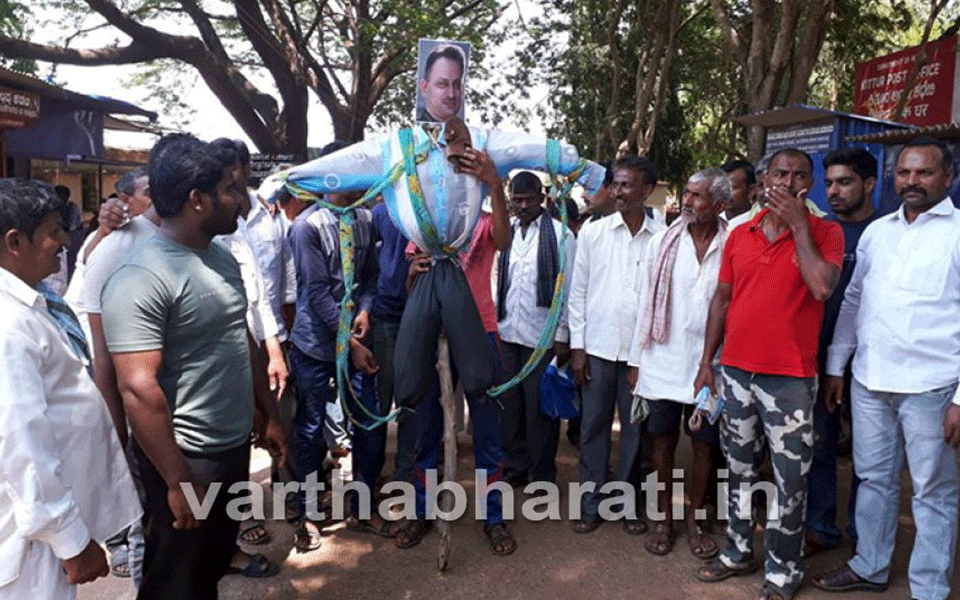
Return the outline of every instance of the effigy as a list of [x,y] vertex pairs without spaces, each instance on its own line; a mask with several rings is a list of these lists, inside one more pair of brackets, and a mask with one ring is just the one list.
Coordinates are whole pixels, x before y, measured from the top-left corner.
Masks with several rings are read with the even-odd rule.
[[[353,211],[381,193],[391,219],[401,232],[420,249],[431,254],[434,266],[419,276],[409,294],[397,337],[395,356],[395,393],[399,405],[410,407],[426,394],[436,376],[434,369],[439,333],[445,331],[452,360],[466,393],[495,396],[524,378],[530,369],[522,370],[513,380],[494,388],[494,349],[483,342],[485,334],[478,311],[459,263],[459,253],[469,246],[488,189],[473,175],[460,172],[458,158],[465,144],[488,154],[502,179],[516,168],[550,172],[563,198],[576,182],[593,194],[603,182],[604,168],[582,158],[572,145],[530,134],[467,126],[456,117],[444,124],[398,129],[381,138],[363,141],[273,176],[276,197],[282,184],[293,196],[321,204],[338,216],[345,289],[337,335],[337,366],[338,394],[344,407],[349,380],[348,363],[350,330],[354,316]],[[531,369],[551,345],[564,298],[562,281],[566,276],[566,265],[561,264],[551,308],[552,318],[530,363]],[[345,208],[322,201],[324,193],[366,192],[361,199]],[[364,423],[351,414],[353,423],[368,429],[383,424],[394,416],[367,413]],[[558,202],[565,221],[565,202]],[[558,241],[562,247],[567,229]],[[561,262],[567,253],[560,251]]]

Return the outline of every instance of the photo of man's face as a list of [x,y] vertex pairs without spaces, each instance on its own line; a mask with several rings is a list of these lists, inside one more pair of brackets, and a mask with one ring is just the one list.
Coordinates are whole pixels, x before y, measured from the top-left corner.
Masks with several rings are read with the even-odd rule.
[[455,45],[446,43],[435,46],[427,55],[419,82],[419,102],[418,121],[445,122],[455,116],[463,117],[463,102],[466,58],[463,51]]

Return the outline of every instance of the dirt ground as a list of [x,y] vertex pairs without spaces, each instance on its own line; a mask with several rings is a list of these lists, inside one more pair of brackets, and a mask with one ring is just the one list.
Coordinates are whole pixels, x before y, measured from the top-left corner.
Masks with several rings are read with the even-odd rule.
[[[511,557],[492,556],[479,524],[473,521],[472,445],[469,434],[459,434],[459,478],[471,497],[467,515],[453,524],[453,547],[448,570],[441,574],[436,567],[440,536],[434,530],[415,548],[400,551],[389,539],[351,532],[340,523],[324,531],[323,547],[316,551],[301,555],[292,550],[292,528],[283,521],[266,524],[274,540],[255,549],[283,565],[278,576],[260,580],[229,576],[220,583],[221,600],[368,599],[400,600],[431,599],[616,600],[633,597],[655,600],[681,598],[755,598],[763,579],[761,574],[709,585],[697,582],[692,573],[701,562],[692,557],[681,534],[672,553],[660,558],[643,549],[643,536],[629,536],[618,523],[606,523],[589,535],[573,534],[567,521],[528,522],[520,518],[520,505],[526,497],[518,490],[514,500],[518,519],[510,524],[519,546]],[[796,597],[800,600],[843,598],[847,600],[910,599],[906,568],[915,528],[909,511],[909,487],[905,478],[897,545],[890,588],[885,594],[853,593],[838,596],[818,591],[807,581]],[[79,600],[126,600],[135,598],[128,580],[111,576],[80,588]],[[848,542],[840,548],[814,557],[806,562],[808,577],[841,564],[852,552]],[[576,451],[561,434],[557,479],[563,483],[576,479]],[[254,480],[266,482],[269,476],[268,458],[261,452],[256,452],[252,467]],[[850,467],[849,458],[842,458],[840,470],[841,506],[845,506]],[[960,600],[960,570],[955,570],[952,600]],[[681,441],[680,469],[689,462],[689,444]],[[564,488],[561,507],[568,504]],[[392,429],[388,448],[394,446]],[[392,454],[386,470],[392,471]],[[722,544],[723,535],[714,536]]]

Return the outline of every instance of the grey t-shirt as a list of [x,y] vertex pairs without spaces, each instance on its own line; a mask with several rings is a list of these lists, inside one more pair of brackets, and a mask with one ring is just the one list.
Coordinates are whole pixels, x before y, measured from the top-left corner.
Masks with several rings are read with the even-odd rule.
[[234,448],[246,442],[251,431],[254,408],[252,379],[245,317],[247,301],[238,264],[226,248],[214,241],[206,250],[190,249],[157,234],[139,246],[138,251],[107,280],[101,296],[103,327],[107,346],[112,353],[162,350],[162,360],[158,380],[168,402],[177,443],[184,450],[198,452],[216,452]]

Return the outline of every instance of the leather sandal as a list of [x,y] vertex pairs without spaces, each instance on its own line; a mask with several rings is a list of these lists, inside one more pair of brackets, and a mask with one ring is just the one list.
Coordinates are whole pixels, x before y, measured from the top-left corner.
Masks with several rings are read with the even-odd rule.
[[571,522],[571,528],[575,533],[582,534],[588,533],[594,531],[602,523],[602,519],[597,515],[584,514],[580,519]]
[[372,533],[381,537],[390,538],[395,538],[398,532],[399,528],[396,521],[386,521],[378,516],[363,520],[354,515],[350,515],[346,520],[346,526],[349,530],[361,533]]
[[664,522],[657,522],[653,530],[645,539],[644,546],[647,551],[658,556],[663,556],[668,554],[672,551],[674,543],[674,534],[671,526]]
[[623,519],[623,526],[626,533],[630,535],[641,535],[647,532],[648,528],[647,524],[641,519]]
[[410,548],[420,543],[432,527],[432,522],[424,519],[415,519],[408,522],[397,531],[394,540],[396,547],[403,549]]
[[280,569],[279,565],[271,561],[261,554],[248,555],[249,561],[244,568],[230,566],[227,574],[238,574],[243,577],[252,578],[260,578],[271,577],[277,574]]
[[242,543],[253,545],[260,545],[265,544],[271,541],[271,536],[262,523],[254,520],[250,520],[241,523],[238,532],[238,541]]
[[308,520],[304,518],[299,523],[294,532],[294,546],[299,553],[308,552],[318,549],[322,544],[320,528],[316,523],[310,522],[308,527]]
[[860,591],[883,592],[887,590],[888,584],[884,583],[876,583],[863,579],[854,572],[846,565],[835,570],[813,578],[812,582],[815,587],[822,590],[832,592]]
[[733,577],[750,575],[757,570],[757,566],[751,557],[749,561],[741,565],[733,566],[728,566],[719,559],[713,560],[697,569],[695,575],[698,580],[702,582],[718,582]]
[[691,554],[695,557],[701,560],[708,560],[714,558],[719,553],[719,549],[715,541],[704,530],[699,523],[687,531],[687,541]]

